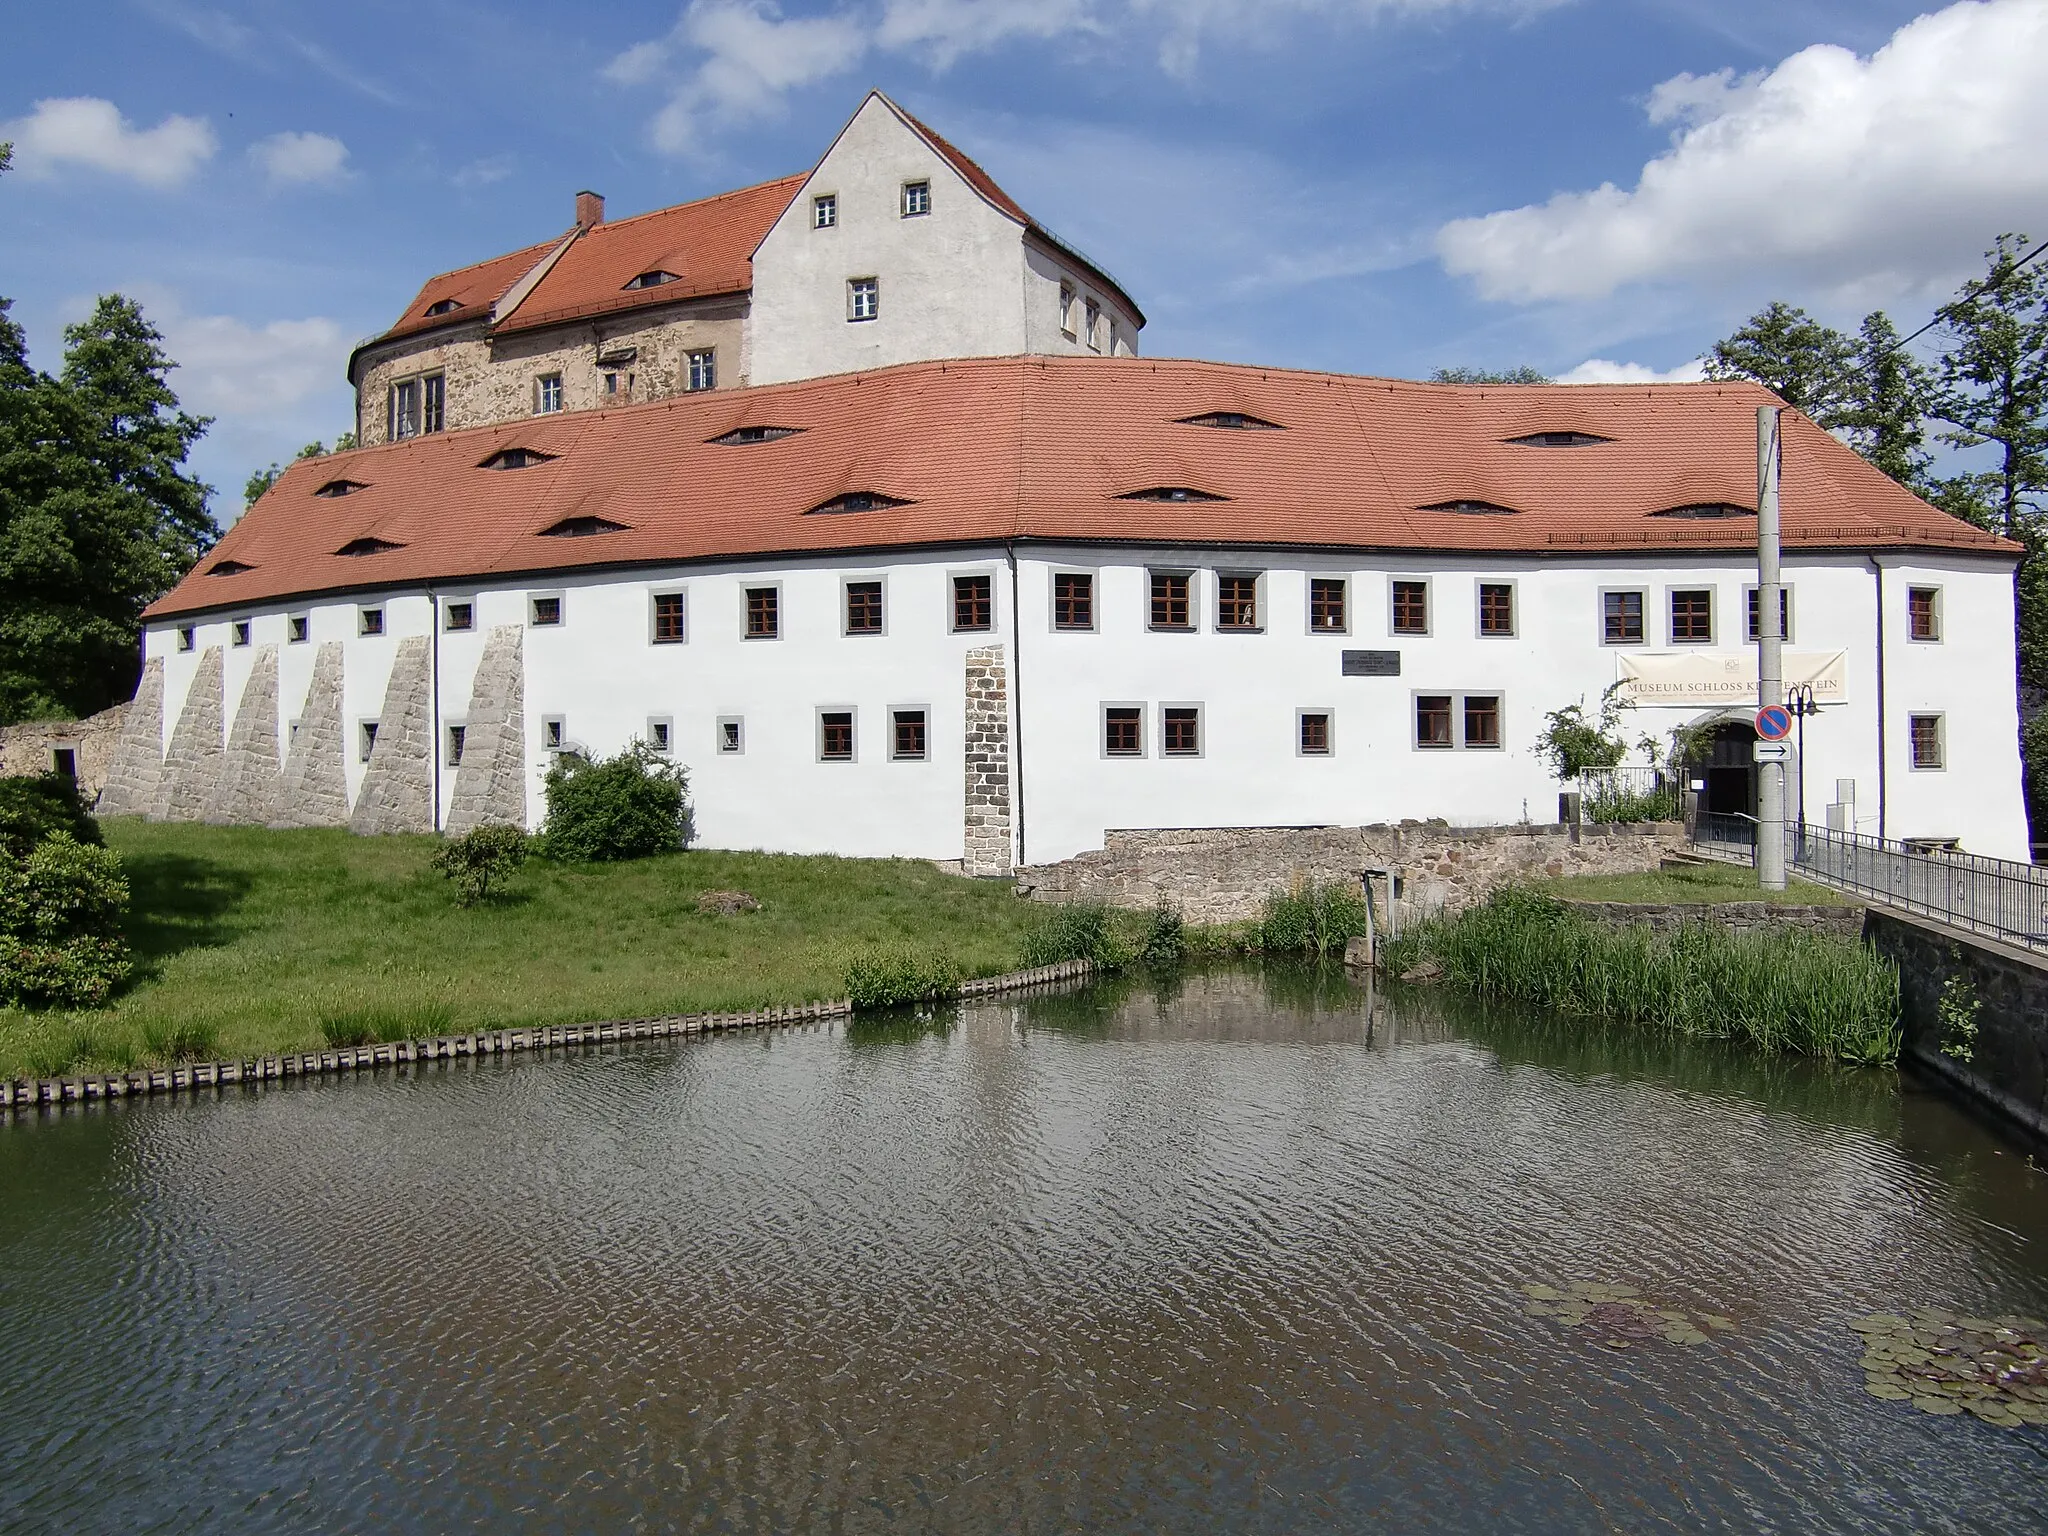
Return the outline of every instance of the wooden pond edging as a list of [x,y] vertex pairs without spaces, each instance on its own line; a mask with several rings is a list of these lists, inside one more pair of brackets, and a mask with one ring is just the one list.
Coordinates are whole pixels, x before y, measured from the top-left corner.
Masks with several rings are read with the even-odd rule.
[[[841,999],[740,1012],[702,1013],[574,1025],[540,1026],[482,1031],[420,1039],[92,1075],[0,1081],[0,1112],[163,1095],[360,1071],[428,1061],[490,1056],[755,1028],[793,1026],[852,1016],[851,1001]],[[1091,976],[1095,966],[1081,959],[961,984],[959,999],[965,1001],[1036,989]]]

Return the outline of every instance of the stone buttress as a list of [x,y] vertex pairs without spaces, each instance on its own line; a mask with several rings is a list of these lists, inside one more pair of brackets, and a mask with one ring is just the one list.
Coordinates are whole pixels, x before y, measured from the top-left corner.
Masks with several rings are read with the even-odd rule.
[[187,692],[163,763],[153,818],[172,821],[197,821],[203,816],[211,802],[219,778],[223,754],[223,708],[224,672],[222,648],[210,645],[201,654],[196,672]]
[[278,746],[278,647],[272,643],[258,649],[235,714],[213,799],[202,818],[210,823],[263,826],[273,818],[280,781]]
[[431,833],[434,829],[430,640],[424,636],[411,636],[399,641],[387,684],[363,784],[349,819],[350,829],[358,834]]
[[287,755],[270,826],[282,828],[342,827],[348,824],[343,733],[343,643],[331,641],[320,644],[298,725],[287,743]]
[[965,662],[965,827],[962,868],[966,875],[1008,875],[1012,870],[1010,733],[1005,650],[1001,644],[969,649]]
[[474,678],[466,719],[462,760],[457,770],[445,831],[457,837],[483,824],[499,823],[525,827],[527,819],[527,779],[523,717],[523,625],[504,625],[491,629]]
[[154,810],[162,771],[163,745],[164,660],[158,656],[145,663],[136,693],[124,719],[106,780],[94,808],[101,815],[147,815]]

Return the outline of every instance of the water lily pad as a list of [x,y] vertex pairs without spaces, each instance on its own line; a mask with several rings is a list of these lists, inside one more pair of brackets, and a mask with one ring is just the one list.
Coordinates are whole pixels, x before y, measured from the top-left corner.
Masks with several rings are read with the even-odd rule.
[[1939,1416],[1953,1415],[1963,1412],[1961,1405],[1950,1399],[1939,1397],[1915,1397],[1910,1400],[1913,1407],[1923,1412]]
[[1869,1395],[1887,1401],[1907,1401],[1911,1399],[1911,1394],[1901,1387],[1893,1383],[1885,1381],[1866,1381],[1865,1390]]
[[1908,1319],[1891,1314],[1874,1314],[1851,1320],[1848,1325],[1852,1330],[1866,1334],[1882,1333],[1909,1326]]
[[1729,1331],[1735,1329],[1737,1325],[1734,1319],[1718,1315],[1701,1313],[1697,1315],[1697,1320],[1712,1329],[1719,1331]]
[[1553,1302],[1565,1300],[1566,1293],[1548,1285],[1533,1283],[1526,1283],[1521,1288],[1524,1294],[1535,1300]]

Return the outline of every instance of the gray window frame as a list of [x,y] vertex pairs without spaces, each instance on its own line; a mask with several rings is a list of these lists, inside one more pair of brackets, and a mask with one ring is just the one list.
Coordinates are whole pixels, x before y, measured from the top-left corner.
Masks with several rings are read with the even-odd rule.
[[[1909,771],[1921,773],[1945,772],[1947,768],[1946,716],[1945,711],[1927,710],[1912,710],[1907,714],[1907,754]],[[1914,737],[1914,724],[1922,720],[1932,720],[1935,724],[1935,743],[1937,761],[1928,765],[1918,762]]]
[[[887,572],[871,573],[852,572],[841,575],[839,584],[840,592],[839,611],[840,633],[843,638],[865,639],[886,637],[889,633],[890,602]],[[850,588],[856,584],[866,585],[871,584],[878,586],[882,620],[877,628],[856,630],[850,627]]]
[[[1145,583],[1142,597],[1145,632],[1155,634],[1199,634],[1202,629],[1200,615],[1206,601],[1201,590],[1201,570],[1197,567],[1174,565],[1146,565],[1145,570]],[[1181,625],[1162,625],[1154,623],[1152,588],[1156,577],[1182,576],[1187,582],[1186,602],[1187,622]]]
[[[1162,760],[1171,759],[1182,760],[1199,759],[1206,756],[1207,736],[1205,706],[1199,701],[1173,700],[1161,702],[1158,706],[1157,734],[1158,750],[1156,755]],[[1167,747],[1167,719],[1168,711],[1191,710],[1195,717],[1196,746],[1193,751],[1171,750]]]
[[[1623,648],[1649,645],[1647,601],[1648,588],[1643,586],[1607,586],[1598,589],[1598,603],[1595,616],[1597,641],[1604,647]],[[1607,599],[1610,595],[1617,596],[1635,595],[1639,600],[1640,635],[1635,639],[1612,640],[1607,637],[1606,614]]]
[[287,613],[287,644],[309,643],[311,634],[310,613]]
[[[1387,632],[1390,639],[1419,639],[1433,636],[1437,608],[1434,600],[1433,579],[1427,575],[1390,574],[1388,578],[1386,616]],[[1395,611],[1396,583],[1401,584],[1419,584],[1423,587],[1424,625],[1420,630],[1397,628]]]
[[[1906,588],[1905,635],[1908,644],[1925,645],[1939,645],[1945,642],[1945,616],[1942,586],[1923,583],[1909,583]],[[1932,637],[1917,637],[1913,634],[1912,615],[1912,597],[1917,592],[1929,592],[1933,597],[1932,612],[1934,631]]]
[[[785,606],[782,601],[783,585],[780,580],[746,582],[740,586],[740,637],[744,643],[762,643],[782,640],[785,631]],[[772,591],[775,595],[775,627],[772,633],[763,634],[753,632],[749,626],[751,602],[750,594],[757,591]]]
[[813,231],[839,228],[838,209],[838,196],[836,192],[814,194],[812,201],[812,226]]
[[[1101,629],[1101,581],[1099,568],[1066,565],[1053,567],[1048,571],[1046,620],[1049,632],[1057,634],[1080,634],[1099,633]],[[1062,625],[1058,621],[1058,579],[1064,577],[1085,577],[1089,583],[1089,623],[1085,626]]]
[[[565,409],[565,395],[563,375],[559,370],[535,376],[534,401],[533,415],[562,414]],[[548,385],[552,381],[554,403],[551,408],[547,403],[549,398]]]
[[[475,633],[477,629],[476,614],[476,600],[474,595],[444,596],[441,600],[441,620],[443,633],[462,634]],[[467,608],[470,622],[462,627],[453,623],[453,610],[459,607]]]
[[[1242,568],[1220,568],[1212,572],[1211,585],[1213,589],[1210,605],[1213,632],[1226,635],[1258,635],[1267,632],[1267,571]],[[1253,605],[1254,623],[1248,626],[1225,626],[1222,622],[1222,585],[1225,578],[1240,579],[1250,577],[1253,583]]]
[[[1475,638],[1489,641],[1514,640],[1521,638],[1520,624],[1521,610],[1518,579],[1510,577],[1475,577],[1473,584],[1473,633]],[[1508,591],[1510,627],[1504,632],[1489,632],[1483,628],[1483,589],[1490,587],[1506,587]]]
[[[1144,701],[1128,700],[1109,700],[1098,703],[1098,755],[1105,760],[1131,761],[1147,759],[1151,756],[1148,723],[1148,710]],[[1130,710],[1136,713],[1138,730],[1138,749],[1134,752],[1113,752],[1109,749],[1107,731],[1108,717],[1111,710]]]
[[[900,217],[905,219],[929,216],[933,210],[931,178],[927,177],[905,179],[902,183],[899,200]],[[921,193],[921,206],[912,207],[914,192]]]
[[[1781,643],[1792,644],[1797,623],[1798,606],[1793,583],[1785,582],[1780,585],[1782,600],[1785,633]],[[1749,610],[1752,598],[1761,591],[1757,583],[1747,583],[1742,590],[1742,626],[1746,644],[1760,644],[1760,636],[1749,634]],[[1759,619],[1761,616],[1761,605],[1759,600]]]
[[369,763],[375,747],[380,721],[376,718],[359,718],[357,722],[358,762]]
[[[1296,757],[1331,758],[1336,755],[1336,710],[1329,706],[1303,706],[1294,710],[1294,749]],[[1310,751],[1304,746],[1302,728],[1304,719],[1311,716],[1324,717],[1326,745],[1321,751]]]
[[[651,586],[648,590],[647,631],[649,644],[664,646],[688,644],[690,634],[690,605],[687,584],[670,583]],[[659,598],[674,597],[682,600],[681,634],[672,638],[661,637],[658,633]]]
[[[527,627],[559,629],[566,627],[566,596],[564,591],[559,589],[528,591],[526,595]],[[542,621],[538,615],[538,603],[552,599],[556,604],[554,620]]]
[[[907,703],[888,706],[888,760],[895,762],[929,763],[934,760],[932,737],[932,711],[928,705],[921,703]],[[918,715],[922,729],[924,750],[920,755],[912,756],[899,753],[897,749],[898,716],[908,714]]]
[[[846,318],[848,323],[871,323],[879,320],[879,276],[870,275],[847,278]],[[864,314],[859,313],[858,296],[863,285],[871,291],[873,300],[872,312]]]
[[[1304,608],[1303,613],[1305,633],[1312,636],[1348,636],[1353,630],[1353,583],[1350,575],[1319,572],[1305,572],[1303,587]],[[1343,624],[1332,628],[1318,628],[1314,622],[1314,596],[1316,582],[1336,582],[1342,594]],[[1390,622],[1391,618],[1391,592],[1390,588]]]
[[[946,573],[945,599],[947,608],[948,632],[955,634],[991,634],[997,631],[1000,621],[998,598],[998,585],[993,568],[984,569],[967,568],[963,569],[949,569]],[[988,584],[989,624],[966,629],[958,624],[958,595],[957,584],[961,579],[985,579]]]
[[[646,720],[646,733],[644,739],[652,750],[664,756],[673,756],[676,748],[675,719],[670,715],[649,715]],[[665,741],[657,741],[657,731],[665,732]]]
[[388,635],[384,604],[358,606],[358,638],[382,638]]
[[[1665,631],[1667,648],[1717,646],[1722,632],[1718,612],[1718,584],[1710,582],[1702,585],[1673,585],[1665,588]],[[1676,634],[1676,599],[1679,593],[1705,592],[1708,598],[1707,611],[1708,636],[1704,639],[1689,638],[1681,639]]]
[[248,648],[253,642],[253,619],[230,620],[230,648]]
[[[714,755],[727,756],[745,755],[746,746],[745,717],[738,715],[724,715],[716,717],[714,724]],[[726,726],[733,727],[733,745],[728,747],[726,743]]]
[[[459,768],[466,748],[467,720],[443,720],[442,765],[451,768]],[[461,745],[457,746],[459,732]]]
[[[855,763],[859,761],[859,742],[858,707],[852,704],[817,705],[814,714],[814,756],[817,763]],[[847,715],[849,724],[849,752],[844,758],[825,755],[823,733],[827,715]]]

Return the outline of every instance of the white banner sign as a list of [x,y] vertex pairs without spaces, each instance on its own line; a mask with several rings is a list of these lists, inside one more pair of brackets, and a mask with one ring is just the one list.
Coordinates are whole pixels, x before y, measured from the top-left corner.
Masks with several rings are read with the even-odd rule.
[[[1639,705],[1702,706],[1755,705],[1758,699],[1758,653],[1752,648],[1742,652],[1621,653],[1619,697]],[[1846,702],[1846,652],[1805,652],[1783,651],[1783,679],[1786,686],[1811,683],[1817,704]]]

